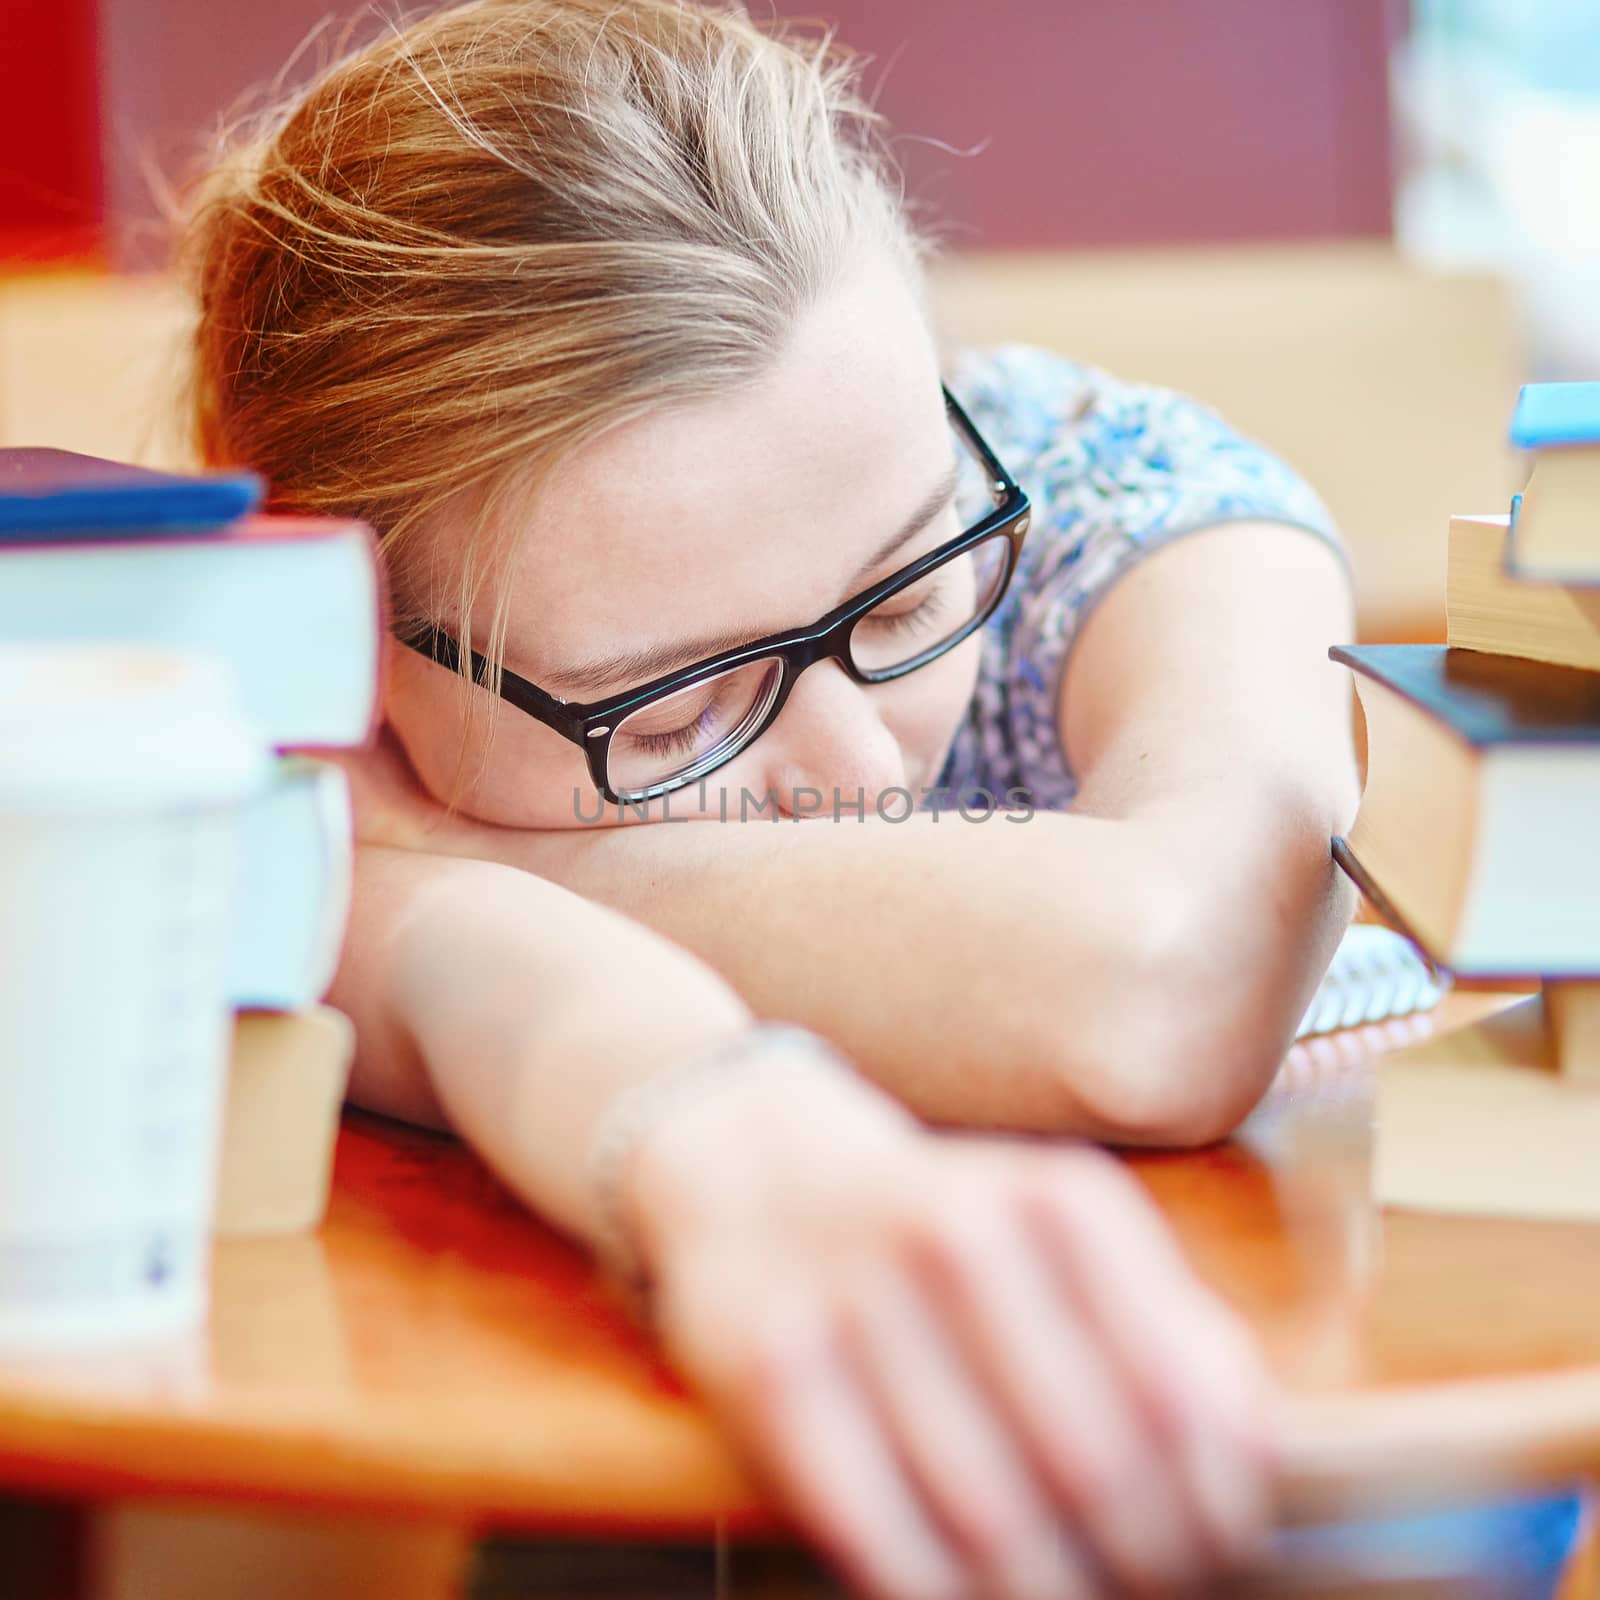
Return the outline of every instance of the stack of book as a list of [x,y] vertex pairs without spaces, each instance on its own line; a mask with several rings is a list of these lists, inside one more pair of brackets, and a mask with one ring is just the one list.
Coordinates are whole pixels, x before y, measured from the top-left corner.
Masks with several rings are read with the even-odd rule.
[[1465,516],[1451,520],[1447,567],[1447,646],[1351,646],[1331,653],[1352,668],[1368,728],[1368,779],[1357,821],[1334,855],[1377,908],[1442,967],[1464,977],[1540,979],[1542,994],[1469,1029],[1442,1036],[1386,1062],[1379,1081],[1375,1181],[1380,1200],[1417,1208],[1531,1216],[1600,1218],[1600,383],[1529,385],[1521,393],[1512,426],[1512,443],[1536,453],[1531,478],[1507,517]]
[[363,745],[377,720],[383,601],[374,540],[360,523],[257,514],[261,485],[249,474],[189,478],[157,473],[54,450],[0,449],[0,642],[98,641],[157,646],[221,656],[235,673],[242,709],[278,753],[270,783],[243,810],[226,979],[236,1018],[217,1206],[219,1233],[280,1233],[315,1225],[325,1210],[337,1118],[353,1053],[353,1031],[344,1015],[320,1003],[335,973],[349,910],[353,847],[349,792],[343,772],[316,752]]

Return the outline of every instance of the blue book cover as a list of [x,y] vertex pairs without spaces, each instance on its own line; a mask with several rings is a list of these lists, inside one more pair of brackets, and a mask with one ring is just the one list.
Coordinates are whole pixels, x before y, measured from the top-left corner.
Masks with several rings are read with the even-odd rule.
[[1530,449],[1569,445],[1600,444],[1600,382],[1564,382],[1525,385],[1521,389],[1511,425],[1510,440],[1515,447]]
[[170,474],[53,448],[0,448],[0,544],[125,540],[158,537],[194,537],[222,529],[257,508],[265,487],[257,476],[246,472],[193,475]]

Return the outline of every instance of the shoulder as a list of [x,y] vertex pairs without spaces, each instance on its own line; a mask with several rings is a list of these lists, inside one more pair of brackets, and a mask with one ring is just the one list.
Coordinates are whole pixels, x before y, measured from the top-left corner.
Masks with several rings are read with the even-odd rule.
[[948,383],[981,428],[1008,443],[1024,461],[1046,455],[1072,441],[1094,456],[1137,454],[1144,447],[1169,442],[1258,451],[1262,448],[1237,433],[1215,411],[1197,399],[1161,385],[1123,377],[1034,345],[1007,344],[958,350],[950,361]]
[[1164,386],[1125,378],[1031,345],[962,350],[946,363],[948,385],[1034,506],[1033,522],[1007,594],[986,627],[978,684],[949,767],[952,781],[981,783],[996,794],[1022,785],[1041,809],[1066,807],[1075,791],[1057,729],[1057,708],[1067,661],[1085,618],[1125,572],[1162,546],[1193,532],[1227,522],[1252,521],[1305,529],[1339,549],[1334,523],[1314,490],[1271,450],[1238,432],[1204,403]]

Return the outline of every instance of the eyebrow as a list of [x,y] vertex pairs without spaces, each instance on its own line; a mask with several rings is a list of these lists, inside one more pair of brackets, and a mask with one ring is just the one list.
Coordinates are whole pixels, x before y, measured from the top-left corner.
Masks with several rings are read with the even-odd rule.
[[[548,681],[568,691],[566,698],[577,698],[611,685],[637,684],[746,643],[754,637],[747,631],[703,637],[692,641],[672,641],[580,661],[549,675]],[[960,475],[960,462],[952,457],[951,464],[897,530],[862,564],[846,587],[846,595],[857,593],[871,574],[923,531],[954,498]]]

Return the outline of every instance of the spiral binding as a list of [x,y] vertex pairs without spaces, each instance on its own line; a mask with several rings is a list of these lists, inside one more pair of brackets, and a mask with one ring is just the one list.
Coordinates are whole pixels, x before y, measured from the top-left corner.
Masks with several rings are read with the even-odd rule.
[[1359,924],[1349,927],[1298,1029],[1297,1039],[1430,1009],[1442,998],[1449,980],[1433,970],[1407,939],[1390,930],[1377,925]]

